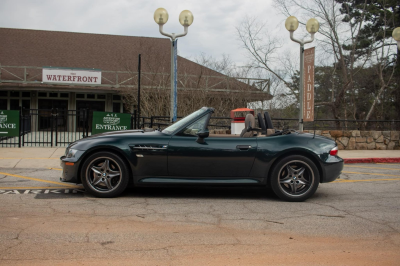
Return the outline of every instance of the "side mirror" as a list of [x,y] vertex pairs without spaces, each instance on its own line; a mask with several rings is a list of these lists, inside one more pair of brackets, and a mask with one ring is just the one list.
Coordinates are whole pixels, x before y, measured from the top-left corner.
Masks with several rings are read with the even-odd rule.
[[204,142],[204,138],[210,137],[209,136],[209,131],[207,130],[202,130],[196,133],[196,134],[198,137],[196,141],[197,142],[200,144],[203,144]]

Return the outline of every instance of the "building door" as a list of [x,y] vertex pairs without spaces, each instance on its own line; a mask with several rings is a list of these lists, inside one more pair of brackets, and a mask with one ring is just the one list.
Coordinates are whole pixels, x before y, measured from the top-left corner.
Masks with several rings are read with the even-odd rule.
[[93,115],[93,111],[99,111],[104,112],[105,110],[105,101],[86,101],[78,100],[76,101],[77,121],[77,128],[84,128],[84,123],[85,119],[84,114],[84,110],[87,109],[88,111],[88,122],[89,132],[91,132],[92,123]]
[[[38,110],[39,126],[39,130],[46,130],[50,129],[53,122],[53,127],[57,126],[59,128],[65,128],[67,124],[67,116],[65,115],[68,109],[68,100],[48,99],[38,99]],[[55,115],[56,111],[57,110],[58,115],[56,120],[52,119],[52,111]],[[52,109],[56,109],[53,112]]]

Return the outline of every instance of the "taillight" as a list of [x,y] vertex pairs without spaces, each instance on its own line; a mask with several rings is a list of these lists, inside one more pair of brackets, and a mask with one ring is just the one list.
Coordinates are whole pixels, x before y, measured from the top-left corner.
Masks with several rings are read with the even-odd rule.
[[338,153],[338,147],[334,147],[330,152],[331,157],[332,156],[336,156]]

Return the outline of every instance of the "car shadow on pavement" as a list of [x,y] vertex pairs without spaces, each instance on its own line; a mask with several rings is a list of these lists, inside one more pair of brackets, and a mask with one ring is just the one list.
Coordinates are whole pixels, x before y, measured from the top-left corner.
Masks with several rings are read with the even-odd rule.
[[206,187],[141,187],[129,188],[119,197],[148,198],[179,198],[202,199],[232,199],[230,200],[242,199],[279,200],[279,198],[274,194],[272,190],[268,188],[242,187],[210,187],[204,186]]

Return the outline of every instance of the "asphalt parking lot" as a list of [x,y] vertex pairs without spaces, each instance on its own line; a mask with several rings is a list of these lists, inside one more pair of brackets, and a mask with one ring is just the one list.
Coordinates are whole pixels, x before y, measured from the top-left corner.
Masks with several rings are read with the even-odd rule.
[[121,198],[101,199],[85,194],[81,186],[57,182],[61,172],[59,168],[0,168],[0,265],[59,265],[75,263],[86,265],[270,265],[400,265],[400,164],[347,164],[340,179],[332,183],[321,184],[313,198],[301,203],[290,203],[281,201],[268,189],[241,188],[130,188]]

